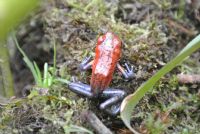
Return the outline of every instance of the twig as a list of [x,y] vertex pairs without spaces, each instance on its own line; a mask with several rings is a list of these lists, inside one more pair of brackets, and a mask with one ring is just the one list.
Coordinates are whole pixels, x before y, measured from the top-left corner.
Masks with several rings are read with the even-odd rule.
[[200,83],[200,75],[198,74],[194,75],[184,74],[178,74],[177,76],[179,84],[180,83],[187,84],[191,83],[192,84],[196,83]]
[[84,111],[82,114],[82,119],[86,122],[88,122],[91,127],[99,134],[113,134],[100,120],[92,111]]

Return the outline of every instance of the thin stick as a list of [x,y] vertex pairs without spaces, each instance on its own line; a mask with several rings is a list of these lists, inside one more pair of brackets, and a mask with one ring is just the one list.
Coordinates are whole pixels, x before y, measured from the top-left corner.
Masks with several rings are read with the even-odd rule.
[[85,111],[82,113],[82,117],[85,122],[89,123],[89,125],[97,132],[95,133],[102,134],[113,134],[100,120],[92,111]]

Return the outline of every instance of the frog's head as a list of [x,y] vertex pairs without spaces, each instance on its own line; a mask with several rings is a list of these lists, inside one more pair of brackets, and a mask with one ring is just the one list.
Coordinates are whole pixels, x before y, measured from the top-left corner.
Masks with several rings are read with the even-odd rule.
[[121,46],[121,41],[115,34],[111,32],[108,32],[98,38],[97,45],[104,45],[104,47],[109,48],[117,48],[115,47],[120,48]]

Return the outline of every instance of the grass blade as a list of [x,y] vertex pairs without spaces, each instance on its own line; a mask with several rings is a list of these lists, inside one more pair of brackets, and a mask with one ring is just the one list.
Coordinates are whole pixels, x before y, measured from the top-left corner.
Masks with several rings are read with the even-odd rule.
[[38,79],[36,71],[33,64],[28,58],[24,57],[23,59],[26,64],[31,71],[32,73],[36,84],[38,84]]
[[35,70],[37,74],[37,82],[39,86],[42,86],[42,77],[41,72],[36,62],[33,61],[33,63]]
[[69,125],[71,126],[65,126],[63,127],[66,134],[73,133],[71,132],[76,132],[79,133],[77,132],[84,133],[92,134],[94,133],[85,128],[79,126],[73,125]]
[[50,87],[52,85],[53,81],[53,75],[52,77],[49,73],[48,75],[48,87]]
[[169,62],[162,68],[153,76],[145,83],[138,88],[135,93],[132,94],[126,97],[123,101],[121,107],[121,117],[126,126],[132,131],[132,132],[137,133],[131,126],[131,124],[130,124],[132,112],[134,108],[136,105],[149,90],[152,89],[156,82],[163,76],[174,68],[180,63],[188,56],[190,55],[195,51],[200,48],[200,35],[198,35],[197,37],[190,42],[189,43],[176,57]]
[[44,65],[44,72],[43,76],[44,80],[43,81],[43,85],[44,87],[48,87],[48,64],[46,62]]
[[37,73],[32,62],[30,60],[25,53],[20,47],[17,40],[15,35],[13,35],[13,38],[16,45],[18,49],[23,56],[23,59],[28,67],[31,71],[33,75],[35,81],[37,85],[38,83],[38,78]]
[[67,84],[71,83],[70,82],[70,81],[62,78],[57,78],[53,81],[55,82],[59,82]]

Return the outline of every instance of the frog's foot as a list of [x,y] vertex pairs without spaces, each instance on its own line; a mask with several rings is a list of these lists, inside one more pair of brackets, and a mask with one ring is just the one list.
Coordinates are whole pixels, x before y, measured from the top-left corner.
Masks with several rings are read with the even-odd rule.
[[131,67],[126,63],[125,62],[126,72],[125,70],[127,77],[125,78],[130,79],[131,79],[135,77],[135,75],[134,70],[132,65]]
[[83,71],[90,69],[93,63],[93,60],[91,60],[92,58],[93,57],[89,56],[87,57],[83,60],[79,66],[79,68],[82,72]]
[[110,115],[115,116],[118,114],[119,114],[121,105],[121,102],[119,102],[113,105],[108,108],[104,109],[106,110],[104,111]]
[[131,79],[135,77],[135,75],[134,71],[133,66],[130,67],[126,62],[125,64],[125,68],[123,68],[118,62],[117,67],[121,73],[122,73],[126,80],[127,79]]
[[126,92],[122,90],[118,89],[106,89],[106,91],[105,89],[101,95],[101,97],[105,98],[109,98],[106,101],[100,104],[100,109],[105,111],[109,114],[114,116],[118,114],[120,112],[120,108],[121,102],[126,95]]
[[80,94],[89,98],[93,98],[93,95],[91,91],[90,85],[84,84],[80,82],[73,82],[69,83],[69,89],[73,92],[74,92],[78,94]]

